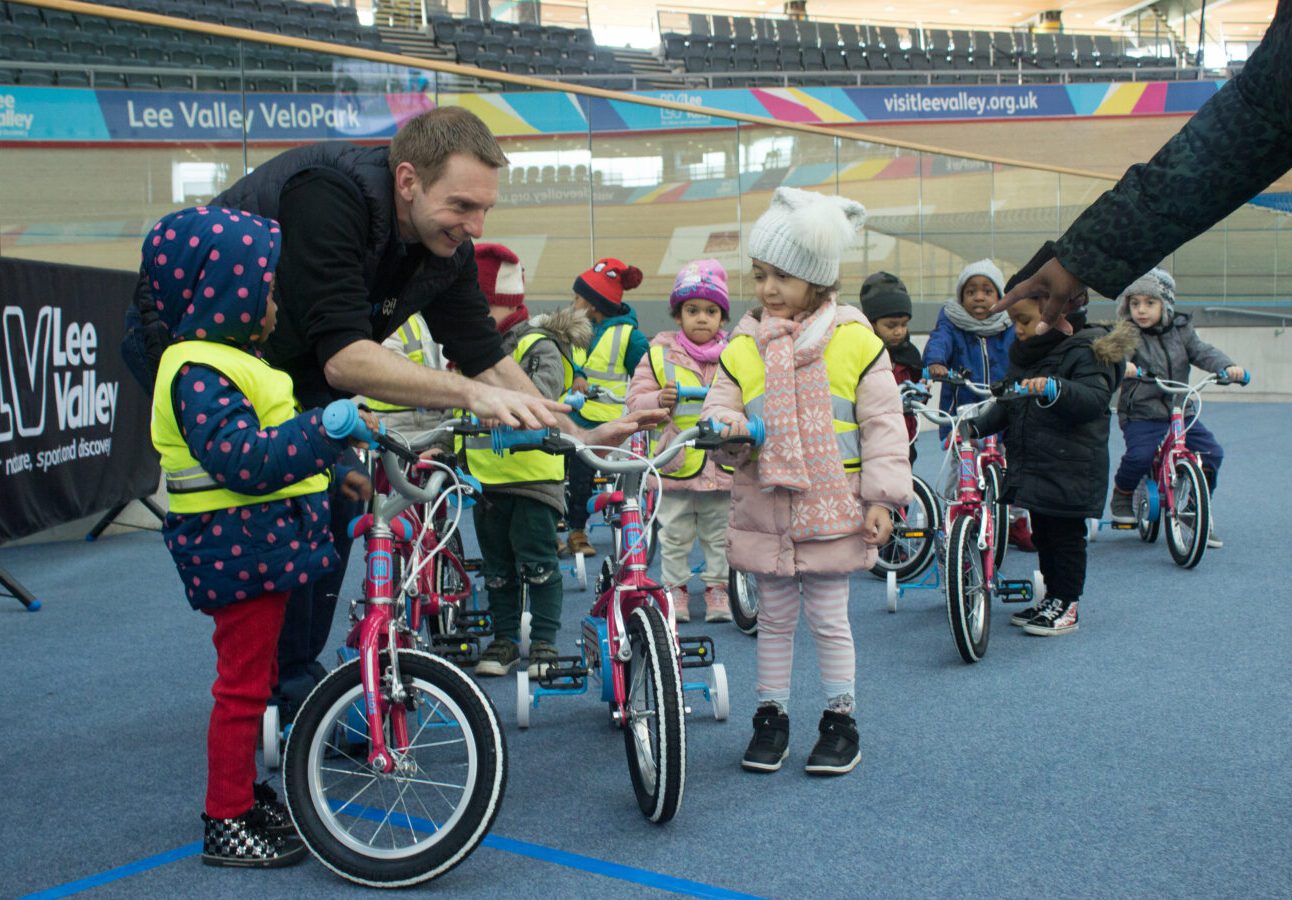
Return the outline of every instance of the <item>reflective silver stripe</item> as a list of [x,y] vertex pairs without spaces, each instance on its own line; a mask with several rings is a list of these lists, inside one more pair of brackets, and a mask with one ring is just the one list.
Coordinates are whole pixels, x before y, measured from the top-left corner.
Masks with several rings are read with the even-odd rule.
[[703,401],[688,400],[677,404],[674,411],[674,417],[687,416],[699,416],[703,407]]
[[402,349],[405,355],[409,356],[416,351],[421,351],[425,354],[425,348],[420,336],[415,337],[410,323],[407,322],[398,329],[398,333],[402,343]]
[[675,365],[665,358],[662,361],[662,366],[666,385],[670,380],[676,384],[676,369]]
[[169,493],[181,493],[222,487],[200,466],[174,472],[166,472],[166,486]]
[[[609,352],[609,360],[612,365],[618,360],[620,347],[625,333],[629,328],[624,325],[617,325],[612,328],[612,341]],[[629,382],[629,375],[625,373],[617,373],[606,371],[591,370],[584,368],[585,376],[590,375],[597,378],[619,382]]]
[[860,456],[860,444],[859,429],[836,434],[837,445],[842,461],[859,460]]
[[856,424],[856,417],[854,401],[837,397],[832,394],[831,401],[832,417],[836,420]]
[[464,438],[464,445],[466,449],[473,450],[492,451],[492,439],[487,436],[473,435]]
[[764,395],[760,394],[750,399],[745,406],[746,417],[751,418],[756,416],[761,418],[764,414],[764,404],[765,402]]
[[630,380],[630,376],[625,373],[615,373],[583,368],[585,378],[592,379],[592,378],[619,383],[625,383]]

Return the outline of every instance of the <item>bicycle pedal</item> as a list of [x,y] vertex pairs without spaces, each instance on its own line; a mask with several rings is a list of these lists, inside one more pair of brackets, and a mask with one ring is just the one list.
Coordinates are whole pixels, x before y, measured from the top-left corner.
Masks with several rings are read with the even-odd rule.
[[485,636],[493,634],[493,623],[491,613],[485,611],[459,614],[458,623],[462,630],[473,637]]
[[1000,581],[997,586],[996,593],[1001,602],[1012,603],[1031,602],[1034,598],[1034,588],[1031,580],[1011,579]]
[[687,635],[679,639],[679,660],[682,668],[693,668],[708,667],[714,664],[716,654],[714,642],[710,637],[703,635]]
[[584,687],[585,680],[588,674],[588,669],[583,663],[583,658],[578,655],[568,657],[558,657],[550,663],[544,673],[535,679],[536,683],[546,689],[555,690],[582,691]]
[[436,635],[431,642],[431,649],[434,654],[441,656],[453,662],[473,662],[478,654],[478,640],[472,635],[459,634],[461,635]]
[[470,558],[461,560],[464,571],[471,572],[476,572],[481,571],[483,563],[482,558]]
[[1139,526],[1135,523],[1117,522],[1112,522],[1109,526],[1111,530],[1135,530]]

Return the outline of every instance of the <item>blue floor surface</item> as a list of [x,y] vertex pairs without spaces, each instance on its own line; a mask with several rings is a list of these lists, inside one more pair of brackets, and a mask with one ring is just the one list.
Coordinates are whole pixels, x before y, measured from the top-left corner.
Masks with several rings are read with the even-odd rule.
[[[813,646],[803,625],[796,652],[790,757],[783,771],[766,777],[738,769],[753,710],[754,641],[727,625],[682,627],[713,635],[731,681],[731,720],[721,723],[692,695],[685,802],[672,824],[653,827],[636,811],[621,735],[608,726],[604,705],[590,695],[543,700],[526,732],[515,727],[515,681],[484,680],[506,726],[510,766],[506,797],[488,842],[447,876],[418,890],[445,897],[558,896],[967,897],[1291,897],[1292,881],[1292,620],[1287,616],[1288,502],[1292,495],[1289,406],[1213,404],[1204,417],[1227,449],[1215,511],[1226,545],[1189,572],[1174,566],[1163,542],[1147,547],[1132,533],[1101,534],[1092,549],[1079,633],[1058,639],[1030,638],[1008,624],[1009,606],[995,607],[988,657],[973,667],[959,661],[939,591],[908,592],[896,614],[886,612],[883,584],[866,574],[855,576],[850,610],[858,647],[858,697],[864,764],[848,777],[820,780],[802,774],[821,703]],[[197,859],[213,658],[208,620],[190,611],[157,534],[136,534],[98,541],[35,545],[0,551],[0,564],[37,593],[45,609],[29,615],[14,601],[0,601],[0,677],[6,700],[0,790],[0,895],[136,897],[349,897],[362,893],[312,860],[287,870],[241,871],[203,867]],[[570,586],[562,640],[570,644],[590,595]],[[1036,557],[1011,551],[1005,574],[1028,576]],[[930,478],[937,469],[936,448],[925,436],[917,469]]]

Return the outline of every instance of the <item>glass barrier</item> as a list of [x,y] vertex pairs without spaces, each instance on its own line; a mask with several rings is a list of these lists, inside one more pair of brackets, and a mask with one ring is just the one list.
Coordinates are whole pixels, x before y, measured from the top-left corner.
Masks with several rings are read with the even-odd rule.
[[[967,262],[991,256],[1010,275],[1111,185],[1110,181],[871,143],[835,134],[812,133],[683,110],[655,111],[625,95],[613,101],[419,69],[149,26],[142,35],[123,22],[99,37],[95,62],[0,60],[12,83],[0,85],[0,112],[17,96],[41,117],[41,140],[10,140],[0,122],[1,254],[122,270],[137,267],[140,239],[151,223],[171,209],[205,202],[250,170],[289,147],[325,137],[367,143],[388,141],[400,121],[438,104],[463,105],[485,118],[512,162],[500,175],[499,202],[488,218],[485,239],[509,244],[523,259],[534,309],[568,302],[574,277],[600,256],[615,256],[641,268],[646,280],[630,297],[648,329],[668,326],[666,299],[678,268],[691,259],[713,256],[728,267],[734,311],[753,294],[745,249],[750,229],[780,184],[838,194],[861,201],[869,210],[865,240],[842,261],[842,297],[853,301],[866,274],[883,269],[903,279],[916,301],[916,328],[927,328]],[[1247,205],[1167,259],[1185,306],[1283,306],[1292,277],[1292,217]],[[118,44],[129,39],[145,49],[128,64],[114,60]]]

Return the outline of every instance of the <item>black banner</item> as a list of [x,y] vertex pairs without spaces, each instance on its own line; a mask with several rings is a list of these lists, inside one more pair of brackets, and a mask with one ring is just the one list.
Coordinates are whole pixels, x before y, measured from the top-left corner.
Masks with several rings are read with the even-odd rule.
[[154,493],[160,473],[157,455],[150,442],[150,401],[125,367],[119,349],[123,333],[123,317],[138,277],[135,273],[0,258],[0,535],[0,542],[32,534]]

